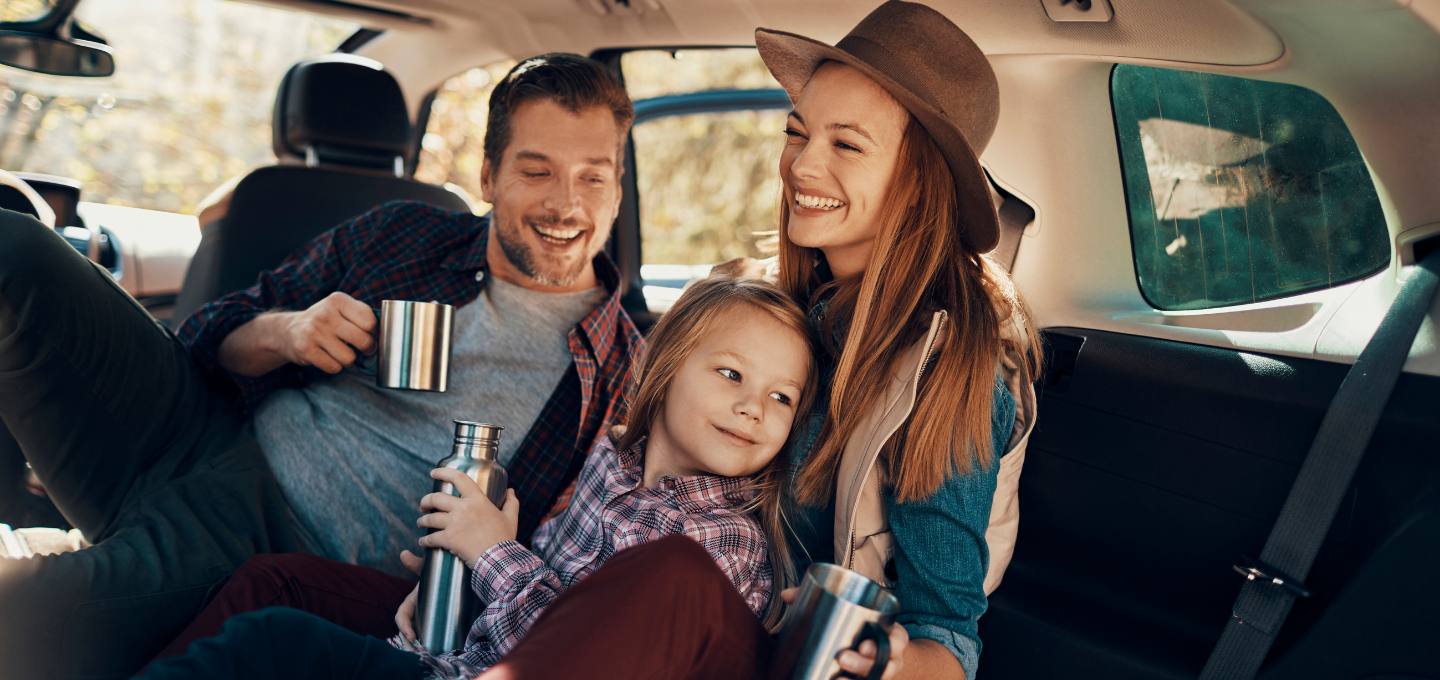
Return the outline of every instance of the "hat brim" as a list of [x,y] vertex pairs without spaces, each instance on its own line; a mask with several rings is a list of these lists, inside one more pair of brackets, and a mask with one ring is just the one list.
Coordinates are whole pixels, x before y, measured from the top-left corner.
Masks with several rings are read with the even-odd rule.
[[772,74],[794,102],[822,62],[832,60],[851,66],[873,80],[889,93],[919,121],[939,147],[952,173],[958,200],[961,237],[979,252],[984,253],[995,248],[999,240],[999,222],[988,180],[971,145],[959,128],[932,106],[885,74],[844,50],[797,34],[761,28],[756,30],[756,43],[759,53]]

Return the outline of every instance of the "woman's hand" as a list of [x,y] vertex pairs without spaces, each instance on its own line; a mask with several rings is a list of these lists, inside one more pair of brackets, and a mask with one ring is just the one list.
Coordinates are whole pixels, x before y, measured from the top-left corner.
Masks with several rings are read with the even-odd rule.
[[[838,657],[841,668],[852,674],[862,678],[866,677],[874,664],[877,648],[873,640],[864,640],[857,651],[843,650]],[[891,626],[889,636],[891,652],[889,661],[882,676],[882,680],[893,680],[899,676],[903,666],[904,656],[910,641],[907,629],[898,623]]]
[[418,604],[418,596],[419,586],[418,584],[405,599],[398,609],[394,619],[400,633],[404,638],[412,643],[416,642],[416,636],[412,627],[412,623]]
[[504,508],[496,508],[475,481],[460,471],[448,468],[438,468],[431,471],[432,478],[452,484],[459,493],[459,498],[445,493],[430,493],[422,498],[420,509],[424,513],[417,521],[417,526],[436,530],[418,539],[420,546],[426,548],[442,548],[461,558],[465,564],[473,567],[481,554],[500,542],[514,540],[517,534],[519,505],[512,489],[507,489]]
[[[838,659],[841,668],[847,672],[862,678],[868,675],[874,663],[877,650],[876,644],[870,640],[864,640],[857,651],[845,650],[839,654]],[[886,669],[881,676],[882,680],[895,680],[902,670],[905,653],[910,641],[907,630],[902,625],[893,624],[889,633],[891,653]],[[793,604],[798,592],[798,586],[783,590],[779,595],[786,604]]]

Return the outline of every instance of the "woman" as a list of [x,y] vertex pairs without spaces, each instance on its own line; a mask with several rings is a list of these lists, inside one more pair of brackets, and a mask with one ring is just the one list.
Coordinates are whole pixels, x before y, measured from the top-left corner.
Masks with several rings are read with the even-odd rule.
[[[884,678],[973,678],[981,649],[975,625],[1010,556],[1016,530],[1015,487],[1036,408],[1031,382],[1039,355],[1033,331],[1024,328],[1022,306],[1005,273],[981,256],[998,241],[998,220],[978,158],[998,119],[998,83],[984,55],[959,28],[926,6],[892,0],[874,11],[834,47],[799,36],[765,29],[756,31],[759,53],[793,101],[780,168],[783,184],[778,275],[782,287],[806,305],[829,359],[822,366],[822,397],[793,456],[792,553],[799,558],[795,578],[812,560],[839,563],[894,588],[904,609],[891,633],[892,654]],[[719,573],[674,544],[656,545],[602,571],[557,602],[527,640],[493,671],[500,677],[761,677],[771,642],[736,599],[706,585]],[[874,644],[866,641],[859,651],[841,652],[842,667],[863,677],[874,660]],[[639,586],[671,597],[632,597]]]

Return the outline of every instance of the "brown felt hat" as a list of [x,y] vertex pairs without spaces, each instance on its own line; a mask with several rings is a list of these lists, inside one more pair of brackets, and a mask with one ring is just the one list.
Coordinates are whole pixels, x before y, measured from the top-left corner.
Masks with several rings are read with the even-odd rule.
[[963,237],[979,252],[988,252],[998,243],[999,225],[988,182],[978,160],[993,134],[999,115],[999,84],[990,63],[978,46],[957,26],[940,13],[922,4],[891,0],[874,10],[835,46],[790,33],[761,28],[756,30],[756,46],[766,65],[794,102],[822,62],[832,60],[854,67],[886,89],[924,126],[944,155],[956,183]]

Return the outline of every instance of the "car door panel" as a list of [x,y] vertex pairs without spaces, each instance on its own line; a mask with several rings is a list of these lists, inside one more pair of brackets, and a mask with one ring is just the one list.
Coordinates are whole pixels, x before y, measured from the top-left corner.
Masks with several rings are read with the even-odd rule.
[[[1331,399],[1350,366],[1314,360],[1271,356],[1093,330],[1058,328],[1045,332],[1052,350],[1042,387],[1039,419],[1020,484],[1021,530],[1012,564],[981,623],[986,678],[1080,677],[1133,678],[1195,677],[1225,623],[1241,581],[1231,568],[1243,554],[1258,556]],[[1331,604],[1345,603],[1347,624],[1383,632],[1408,620],[1386,614],[1383,597],[1360,597],[1351,593],[1377,591],[1393,598],[1402,589],[1435,587],[1439,570],[1414,561],[1423,550],[1406,548],[1429,530],[1423,520],[1437,503],[1440,378],[1406,374],[1400,381],[1307,582],[1316,596],[1297,603],[1271,654],[1276,663],[1261,677],[1316,677],[1315,655],[1341,656],[1350,664],[1321,663],[1325,672],[1355,673],[1383,656],[1380,649],[1311,642],[1337,636]],[[1404,571],[1407,564],[1417,584],[1362,575]]]

